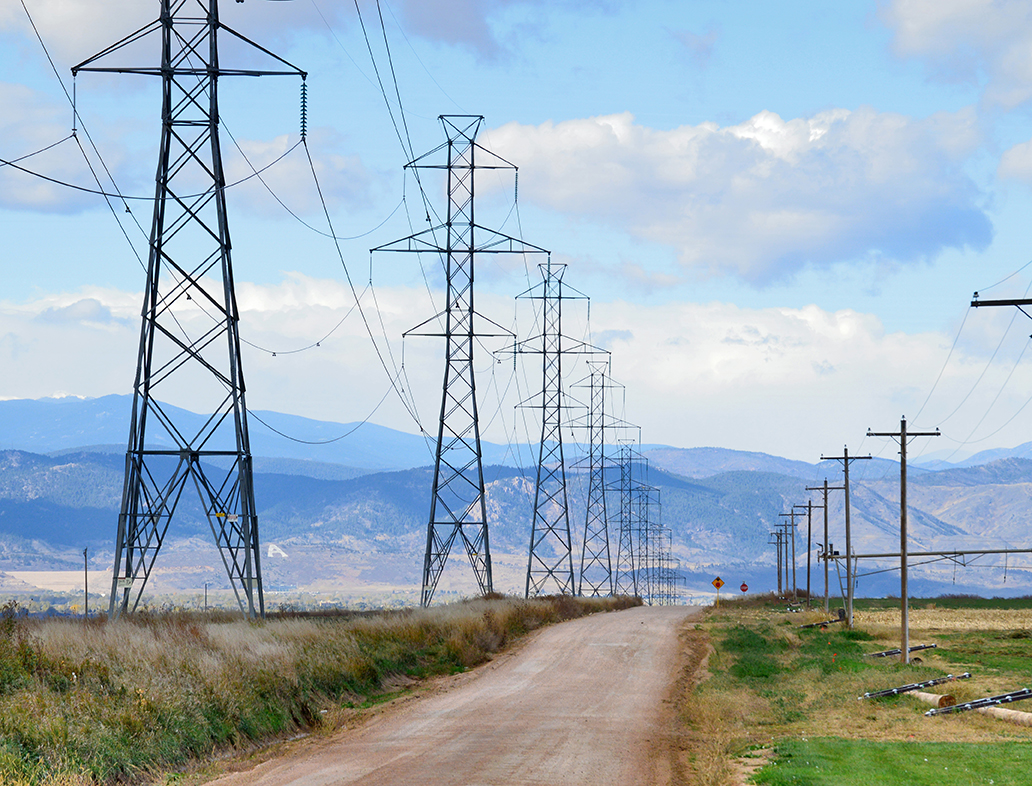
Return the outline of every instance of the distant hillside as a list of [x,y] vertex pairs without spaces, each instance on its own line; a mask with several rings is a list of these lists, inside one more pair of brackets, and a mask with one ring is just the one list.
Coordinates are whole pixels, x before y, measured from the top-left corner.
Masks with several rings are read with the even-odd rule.
[[[433,464],[433,455],[424,438],[369,423],[334,423],[271,412],[256,411],[250,422],[251,453],[257,456],[313,461],[361,469],[400,469]],[[53,399],[0,401],[0,447],[42,453],[83,449],[87,445],[103,446],[105,450],[125,453],[133,398],[128,395],[112,395],[94,399]],[[207,417],[178,408],[165,405],[184,429],[199,429]],[[509,448],[485,443],[485,458],[500,462]],[[347,437],[327,444],[304,444],[336,439],[343,435]],[[258,420],[273,428],[295,439],[280,436]],[[156,429],[152,437],[160,444]]]
[[[388,584],[419,582],[431,483],[430,453],[423,438],[366,423],[345,439],[317,448],[288,440],[255,423],[252,428],[256,496],[262,540],[277,547],[267,565],[278,586],[305,586],[323,576],[328,586],[343,576]],[[76,570],[85,547],[99,570],[110,563],[124,471],[124,442],[131,399],[111,395],[98,400],[0,401],[0,436],[12,449],[0,451],[0,586],[14,586],[2,573],[14,570]],[[841,463],[833,461],[806,463],[755,452],[642,445],[651,467],[646,483],[657,490],[660,504],[651,511],[670,532],[673,551],[687,577],[726,573],[725,581],[771,587],[775,561],[771,533],[794,506],[822,497],[805,489],[827,478],[832,486],[841,485]],[[1032,459],[1007,457],[989,463],[931,471],[911,464],[909,496],[911,551],[943,551],[983,548],[1032,547],[1028,524],[1032,500]],[[505,554],[508,581],[519,587],[528,549],[535,473],[508,466],[514,453],[531,457],[535,451],[485,443],[488,521],[493,554]],[[856,553],[889,554],[899,551],[899,466],[891,460],[876,459],[852,465],[853,546]],[[932,561],[912,572],[912,585],[925,591],[1032,592],[1026,558],[959,558],[958,563],[978,566],[965,572],[953,563]],[[196,493],[186,489],[167,541],[189,568],[178,580],[181,587],[218,581],[222,567]],[[315,441],[344,434],[350,426],[270,413],[256,413],[277,430]],[[586,477],[582,468],[569,470],[570,524],[576,562],[583,540]],[[861,591],[892,592],[899,575],[884,561],[860,566]],[[824,539],[824,512],[817,507],[810,523],[797,516],[797,556],[804,562],[807,523],[813,552]],[[610,467],[608,498],[612,555],[616,556],[620,510],[618,469]],[[828,541],[843,550],[843,493],[830,493]],[[202,422],[199,414],[175,411],[188,426]]]
[[658,447],[644,452],[653,465],[670,472],[692,478],[703,478],[726,472],[745,471],[776,473],[809,480],[814,476],[815,466],[804,462],[791,460],[756,452],[739,451],[713,447],[689,448]]
[[[268,562],[277,586],[303,586],[330,571],[329,566],[361,561],[365,577],[382,575],[384,581],[418,581],[425,540],[431,473],[428,467],[347,477],[353,469],[303,461],[271,462],[267,466],[291,471],[256,471],[255,486],[262,539],[293,558]],[[83,548],[89,548],[93,564],[102,568],[110,564],[122,483],[123,458],[118,454],[82,452],[51,456],[4,450],[0,454],[0,572],[38,569],[75,569]],[[775,555],[769,537],[787,512],[807,499],[808,480],[779,473],[737,470],[694,479],[651,467],[647,483],[658,490],[660,505],[652,511],[670,531],[674,553],[688,575],[725,574],[725,580],[770,588]],[[1005,460],[981,467],[949,470],[914,478],[909,489],[911,551],[985,547],[1029,547],[1028,512],[1032,504],[1032,460]],[[533,475],[506,466],[485,467],[492,552],[517,556],[507,569],[518,576],[527,551],[534,491]],[[892,473],[874,480],[855,480],[852,487],[853,543],[857,554],[898,552],[898,480]],[[915,585],[927,591],[1032,592],[1021,566],[1029,560],[1013,559],[1004,573],[1003,563],[955,578],[952,562],[912,572]],[[221,569],[217,558],[197,556],[212,550],[211,534],[195,494],[187,488],[169,534],[169,544],[188,543],[180,558],[203,562],[181,581],[217,581]],[[570,520],[576,556],[583,542],[585,474],[577,472],[569,476]],[[861,564],[860,592],[893,592],[894,574]],[[831,493],[829,538],[839,551],[844,547],[842,492]],[[619,476],[613,471],[608,494],[613,557],[618,544]],[[800,565],[805,565],[807,520],[798,517],[796,551]],[[813,550],[823,539],[823,511],[815,508],[810,535]]]

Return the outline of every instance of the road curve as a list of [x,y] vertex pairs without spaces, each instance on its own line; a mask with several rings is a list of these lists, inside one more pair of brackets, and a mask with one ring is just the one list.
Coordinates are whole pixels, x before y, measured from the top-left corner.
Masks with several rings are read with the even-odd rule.
[[357,730],[343,732],[317,744],[211,782],[220,786],[324,786],[350,783],[365,786],[402,786],[427,783],[436,786],[580,786],[649,786],[657,782],[657,751],[666,735],[664,702],[676,677],[679,661],[678,628],[696,610],[689,607],[641,607],[613,613],[598,614],[541,629],[520,649],[472,672],[462,683],[382,715]]

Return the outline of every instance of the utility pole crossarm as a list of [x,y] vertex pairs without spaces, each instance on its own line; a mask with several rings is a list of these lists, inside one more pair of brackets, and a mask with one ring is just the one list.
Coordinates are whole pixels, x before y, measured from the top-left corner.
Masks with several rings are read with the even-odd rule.
[[979,300],[977,291],[974,298],[970,303],[971,307],[996,306],[1014,306],[1019,307],[1032,305],[1032,299],[1010,299],[988,300]]
[[975,292],[974,297],[970,305],[975,308],[986,306],[1013,306],[1027,316],[1032,318],[1032,314],[1025,310],[1024,306],[1032,306],[1032,299],[1023,298],[1016,299],[980,300],[978,292]]

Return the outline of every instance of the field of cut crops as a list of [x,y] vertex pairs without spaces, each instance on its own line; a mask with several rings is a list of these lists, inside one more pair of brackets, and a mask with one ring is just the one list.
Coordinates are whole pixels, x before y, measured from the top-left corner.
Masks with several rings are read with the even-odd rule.
[[[1005,630],[1032,629],[1032,609],[964,609],[942,608],[933,606],[926,608],[913,608],[909,610],[910,630],[944,631],[983,630]],[[866,610],[856,611],[854,615],[855,624],[867,629],[899,628],[901,613],[898,608],[894,610]]]

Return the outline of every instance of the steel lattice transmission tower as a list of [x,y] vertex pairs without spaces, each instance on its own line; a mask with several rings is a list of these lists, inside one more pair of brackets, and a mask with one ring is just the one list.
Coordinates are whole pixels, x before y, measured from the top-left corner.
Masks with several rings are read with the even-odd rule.
[[[439,253],[447,278],[446,309],[405,335],[431,335],[445,338],[445,368],[420,602],[424,607],[430,604],[456,538],[464,545],[481,594],[493,592],[480,430],[473,359],[476,337],[512,334],[476,332],[474,318],[486,319],[474,309],[474,268],[477,255],[487,253],[548,253],[542,249],[475,223],[475,172],[479,169],[516,169],[513,165],[479,145],[475,140],[483,121],[483,116],[440,116],[448,141],[405,166],[415,168],[444,169],[447,173],[448,212],[445,223],[372,250]],[[441,150],[447,150],[446,165],[423,163]],[[417,332],[430,323],[443,324],[443,332],[431,333]],[[480,155],[488,156],[486,162],[477,163]]]
[[654,597],[657,593],[658,567],[662,555],[658,546],[657,533],[661,530],[660,505],[660,490],[648,484],[648,459],[641,458],[641,480],[634,486],[633,493],[637,509],[637,545],[638,555],[636,561],[639,593],[648,605],[655,605]]
[[550,259],[539,267],[543,279],[542,283],[517,297],[541,301],[542,332],[536,337],[517,343],[514,348],[518,354],[540,354],[542,358],[542,389],[537,407],[541,410],[542,425],[526,583],[526,598],[547,594],[574,594],[576,590],[562,432],[566,407],[562,383],[563,355],[589,354],[603,351],[564,336],[562,330],[562,304],[564,300],[588,298],[563,283],[566,264],[553,264]]
[[[200,494],[200,515],[210,526],[241,609],[250,617],[265,615],[256,517],[236,304],[219,135],[218,79],[223,76],[306,75],[298,69],[220,23],[217,0],[161,0],[160,18],[72,69],[159,76],[162,84],[162,124],[146,286],[122,502],[119,516],[109,615],[112,619],[137,607],[169,527],[188,484]],[[276,71],[225,69],[219,65],[218,35],[224,31],[289,68]],[[154,33],[161,37],[161,67],[101,67],[96,62]],[[172,398],[188,390],[193,402],[203,401],[207,417],[196,427],[158,398]]]
[[589,406],[587,416],[589,450],[588,467],[589,474],[584,535],[578,595],[599,596],[611,596],[614,590],[606,498],[605,409],[608,365],[607,361],[589,361]]
[[620,445],[618,487],[620,503],[618,518],[618,544],[616,564],[614,572],[614,592],[618,595],[639,595],[638,570],[635,561],[636,552],[635,535],[638,530],[639,507],[636,503],[634,472],[637,454],[629,444]]

